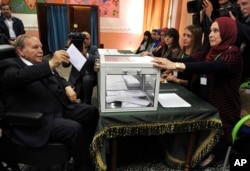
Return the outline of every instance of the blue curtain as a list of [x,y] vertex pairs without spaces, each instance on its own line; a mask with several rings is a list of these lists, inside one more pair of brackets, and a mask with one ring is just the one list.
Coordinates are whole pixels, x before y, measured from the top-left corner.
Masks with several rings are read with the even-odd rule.
[[53,53],[57,50],[62,49],[64,49],[68,34],[68,25],[67,12],[67,8],[66,6],[58,5],[49,5],[47,9],[48,31],[48,44],[49,50],[52,54]]
[[92,7],[91,10],[91,44],[93,45],[97,45],[95,46],[99,47],[98,40],[99,35],[97,34],[99,34],[98,29],[98,8],[96,8]]

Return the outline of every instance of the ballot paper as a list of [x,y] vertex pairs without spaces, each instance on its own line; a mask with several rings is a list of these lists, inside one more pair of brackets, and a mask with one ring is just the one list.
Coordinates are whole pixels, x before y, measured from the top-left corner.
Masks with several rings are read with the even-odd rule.
[[138,107],[147,106],[151,103],[150,102],[146,96],[145,92],[144,92],[140,90],[126,90],[122,91],[107,91],[106,102],[109,103],[117,101],[122,102],[122,106],[125,107]]
[[106,90],[127,90],[127,87],[122,76],[123,75],[107,75],[106,78]]
[[77,49],[73,43],[72,43],[67,50],[67,53],[68,51],[70,57],[69,60],[74,67],[79,71],[81,70],[81,69],[84,65],[86,61],[86,59],[78,49]]
[[123,78],[127,86],[131,88],[132,87],[140,87],[140,83],[139,80],[132,75],[123,75]]
[[175,93],[160,93],[159,95],[159,99],[158,99],[160,103],[163,107],[169,108],[176,107],[191,107],[191,105]]

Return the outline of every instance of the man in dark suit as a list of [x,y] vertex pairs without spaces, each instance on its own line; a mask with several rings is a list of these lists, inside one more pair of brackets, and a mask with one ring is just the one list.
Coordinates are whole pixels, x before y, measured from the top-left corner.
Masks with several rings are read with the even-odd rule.
[[19,18],[12,16],[11,11],[11,7],[7,4],[2,4],[1,7],[1,14],[2,16],[0,18],[0,44],[7,44],[14,45],[16,37],[17,37],[20,35],[25,33],[24,27],[23,23]]
[[62,62],[69,63],[69,56],[67,52],[63,50],[56,51],[51,60],[48,61],[43,59],[42,45],[39,39],[32,35],[22,35],[17,38],[15,46],[18,57],[5,59],[0,62],[0,91],[4,106],[5,111],[14,112],[30,111],[31,112],[40,112],[44,114],[43,118],[42,125],[35,128],[29,129],[26,127],[14,127],[7,135],[16,144],[32,147],[42,147],[49,141],[56,141],[66,143],[72,151],[72,156],[75,162],[76,171],[89,171],[94,170],[89,152],[89,146],[92,140],[95,131],[99,116],[98,108],[85,104],[80,104],[76,103],[77,97],[75,91],[69,86],[68,82],[59,76],[55,70]]
[[[87,104],[91,104],[93,89],[97,84],[97,74],[94,70],[94,66],[96,59],[100,58],[99,57],[99,54],[97,46],[91,44],[90,34],[85,31],[81,33],[86,36],[83,42],[83,47],[81,52],[86,59],[87,59],[86,62],[82,68],[80,72],[73,66],[72,67],[69,77],[69,82],[74,86],[78,96],[82,102]],[[67,43],[67,47],[71,43],[71,39]],[[70,65],[64,65],[63,66],[67,67]]]
[[[236,16],[236,21],[238,30],[238,36],[237,45],[239,45],[241,49],[243,60],[244,61],[243,64],[242,77],[241,81],[242,83],[248,81],[250,81],[250,55],[249,57],[250,51],[250,0],[237,0],[237,4],[239,5],[242,15],[242,19],[240,20],[237,19],[237,17]],[[234,16],[231,16],[234,20],[235,18]]]

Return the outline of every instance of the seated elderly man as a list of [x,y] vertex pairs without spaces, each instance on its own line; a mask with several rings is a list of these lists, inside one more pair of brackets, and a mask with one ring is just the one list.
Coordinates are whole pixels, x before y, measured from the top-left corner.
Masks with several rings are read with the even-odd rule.
[[53,141],[65,143],[70,147],[72,156],[74,158],[76,171],[89,171],[94,170],[89,152],[89,146],[92,140],[95,131],[99,116],[98,108],[87,104],[76,103],[77,97],[75,92],[65,79],[60,77],[55,70],[62,62],[69,63],[69,56],[67,52],[63,50],[56,51],[52,59],[48,61],[43,59],[43,54],[42,45],[39,39],[32,35],[21,35],[16,40],[15,46],[18,57],[1,60],[0,67],[0,90],[1,96],[4,106],[6,112],[22,112],[26,111],[43,113],[42,125],[36,128],[29,129],[22,127],[15,127],[6,134],[12,142],[17,144],[36,148],[44,146],[49,141]]

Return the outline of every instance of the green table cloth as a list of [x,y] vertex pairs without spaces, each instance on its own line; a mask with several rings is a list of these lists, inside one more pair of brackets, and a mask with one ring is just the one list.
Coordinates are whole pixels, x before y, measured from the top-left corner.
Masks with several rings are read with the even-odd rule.
[[[180,85],[172,83],[164,83],[160,85],[160,93],[175,93],[192,105],[189,107],[163,108],[159,102],[157,111],[113,112],[100,113],[100,117],[96,133],[91,144],[90,149],[95,165],[99,171],[103,171],[107,170],[106,158],[105,157],[107,147],[109,140],[121,137],[134,136],[141,135],[146,136],[171,134],[176,135],[181,135],[193,132],[197,132],[201,133],[197,140],[196,148],[194,150],[191,162],[191,167],[196,166],[201,161],[204,156],[208,154],[216,144],[222,134],[222,124],[219,115],[218,110],[192,93],[184,87]],[[170,166],[176,168],[182,168],[185,161],[185,154],[176,154],[173,150],[180,147],[171,147],[172,152],[167,153],[167,161]]]

